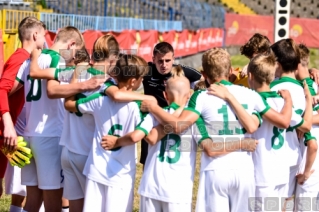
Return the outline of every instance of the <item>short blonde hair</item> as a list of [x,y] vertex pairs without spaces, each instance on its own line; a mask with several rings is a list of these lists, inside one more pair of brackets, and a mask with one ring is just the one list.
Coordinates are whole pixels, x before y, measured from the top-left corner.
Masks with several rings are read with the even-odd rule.
[[171,77],[178,77],[185,76],[184,72],[181,66],[179,65],[175,66],[173,66],[171,72]]
[[34,17],[26,17],[19,23],[18,30],[18,35],[21,42],[25,40],[30,40],[31,38],[31,29],[38,27],[39,28],[43,28],[44,31],[46,27],[44,23],[36,18]]
[[59,30],[56,37],[55,42],[60,42],[65,43],[72,39],[76,40],[75,41],[75,45],[80,47],[82,48],[84,44],[84,39],[80,31],[76,28],[72,26],[68,26]]
[[93,52],[92,57],[93,61],[97,62],[102,61],[109,58],[111,56],[109,55],[114,55],[118,56],[119,52],[119,45],[117,41],[114,36],[108,34],[100,37],[95,41],[93,48]]
[[265,83],[269,85],[274,79],[275,78],[276,64],[276,58],[273,52],[269,50],[269,52],[264,54],[260,54],[253,58],[250,62],[247,69],[249,73],[253,75],[255,80],[260,84]]
[[309,63],[309,56],[310,52],[306,45],[302,43],[297,47],[299,47],[300,57],[301,65],[304,67],[308,67]]
[[210,80],[214,81],[218,78],[222,77],[226,77],[228,78],[231,66],[231,62],[229,53],[225,50],[220,48],[212,48],[204,53],[202,57],[202,63],[203,71]]

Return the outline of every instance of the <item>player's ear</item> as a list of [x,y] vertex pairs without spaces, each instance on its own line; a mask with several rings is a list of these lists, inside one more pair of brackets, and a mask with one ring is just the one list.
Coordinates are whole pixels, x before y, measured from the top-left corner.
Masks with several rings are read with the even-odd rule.
[[129,84],[131,87],[135,87],[134,86],[137,82],[138,81],[134,78],[132,78],[128,81],[130,81]]

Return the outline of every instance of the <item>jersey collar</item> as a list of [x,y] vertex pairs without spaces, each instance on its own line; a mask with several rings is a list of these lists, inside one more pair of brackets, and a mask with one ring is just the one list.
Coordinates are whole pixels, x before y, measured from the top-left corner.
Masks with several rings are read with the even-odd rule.
[[228,85],[232,85],[232,83],[226,80],[222,80],[218,83],[217,84],[221,83],[219,84]]
[[180,106],[174,102],[172,103],[171,103],[169,107],[175,109],[173,110],[177,110]]
[[307,84],[310,92],[312,96],[315,96],[316,94],[315,89],[314,91],[313,85],[314,81],[309,77],[306,78],[302,80],[301,81],[302,84],[305,80]]
[[265,92],[258,92],[264,99],[277,97],[281,98],[281,96],[275,91],[267,91]]
[[284,82],[290,82],[298,85],[303,87],[301,82],[300,82],[297,80],[290,77],[283,76],[285,77],[282,77],[279,79],[272,82],[271,82],[270,86],[271,88],[276,85]]

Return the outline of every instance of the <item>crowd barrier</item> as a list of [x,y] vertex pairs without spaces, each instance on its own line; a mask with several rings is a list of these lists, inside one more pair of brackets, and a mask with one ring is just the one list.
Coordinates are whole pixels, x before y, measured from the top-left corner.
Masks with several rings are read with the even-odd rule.
[[[274,16],[239,15],[235,14],[226,14],[226,18],[225,27],[226,31],[225,42],[226,46],[238,46],[242,45],[249,40],[250,37],[255,33],[260,33],[267,36],[272,43],[274,40]],[[301,42],[312,48],[319,48],[319,20],[315,19],[297,18],[290,18],[290,37],[299,43]]]
[[[195,31],[184,30],[180,31],[170,31],[161,33],[157,31],[153,30],[144,31],[130,30],[125,30],[120,33],[116,32],[104,32],[100,31],[90,30],[83,32],[83,36],[85,40],[86,47],[91,55],[95,40],[99,37],[105,34],[110,34],[114,35],[118,42],[123,53],[127,53],[138,54],[146,60],[151,62],[152,56],[152,52],[155,45],[160,41],[165,41],[171,43],[175,50],[175,57],[181,57],[195,54],[213,47],[222,47],[223,43],[223,29],[215,28],[210,28],[206,29],[202,29]],[[56,34],[53,32],[48,31],[46,34],[46,41],[49,47],[52,45]]]

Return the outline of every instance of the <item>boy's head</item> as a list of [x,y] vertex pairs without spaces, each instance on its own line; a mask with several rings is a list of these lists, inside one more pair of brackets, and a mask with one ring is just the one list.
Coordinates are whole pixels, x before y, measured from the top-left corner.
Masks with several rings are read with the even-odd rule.
[[168,103],[169,104],[170,104],[174,101],[175,101],[179,100],[183,102],[180,103],[186,104],[187,101],[190,97],[190,84],[189,80],[185,77],[183,69],[179,66],[176,66],[172,68],[171,72],[171,76],[166,82],[165,90],[164,92],[164,96]]
[[153,54],[153,62],[155,65],[158,72],[163,75],[170,73],[171,70],[174,62],[174,50],[171,44],[170,44],[166,42],[160,42],[154,47]]
[[98,63],[103,64],[105,68],[105,72],[109,72],[110,67],[114,66],[117,61],[120,49],[119,50],[119,45],[117,41],[114,36],[108,34],[98,38],[95,42],[93,47],[92,58],[91,58],[93,63]]
[[206,88],[206,84],[205,81],[200,81],[196,83],[194,87],[194,91],[202,90],[206,90],[207,86]]
[[84,39],[80,31],[76,28],[72,26],[68,26],[59,30],[55,39],[55,43],[62,45],[58,47],[64,47],[60,51],[62,57],[67,61],[68,61],[72,60],[75,56],[76,50],[82,49],[84,45]]
[[220,48],[212,48],[204,53],[202,57],[202,65],[203,69],[202,73],[206,80],[211,84],[217,81],[218,80],[225,79],[227,80],[229,76],[231,69],[231,64],[230,57],[229,53],[225,50]]
[[82,48],[83,49],[76,50],[75,56],[74,59],[74,64],[77,65],[77,64],[85,62],[85,63],[89,63],[90,61],[90,57],[84,45]]
[[310,52],[306,45],[301,43],[301,44],[298,45],[299,49],[300,57],[300,63],[296,72],[295,73],[296,78],[299,80],[305,79],[306,78],[310,76],[308,67],[310,58],[309,56]]
[[247,58],[251,59],[258,54],[266,52],[270,49],[271,44],[268,38],[268,37],[265,36],[258,33],[257,33],[253,35],[246,44],[241,47],[240,50],[241,54],[246,56]]
[[148,73],[148,68],[149,68],[146,61],[142,58],[136,55],[131,55],[123,54],[121,55],[120,55],[116,63],[114,68],[112,69],[111,76],[115,78],[117,81],[120,87],[126,86],[128,89],[137,90],[140,86],[144,76]]
[[249,64],[247,69],[248,71],[248,81],[250,88],[255,89],[256,89],[256,87],[261,85],[265,83],[265,84],[269,85],[274,79],[275,77],[276,63],[276,59],[274,54],[270,51],[269,53],[261,54],[258,55],[251,60]]
[[35,47],[39,49],[42,49],[44,45],[45,41],[45,28],[46,28],[45,24],[34,17],[26,17],[20,22],[18,28],[18,32],[19,38],[22,43],[26,41],[33,42],[35,43]]
[[275,71],[279,72],[282,72],[287,73],[296,71],[300,62],[300,52],[298,47],[295,42],[291,39],[287,39],[283,39],[277,42],[271,46],[271,48],[275,55],[278,63],[277,70]]

